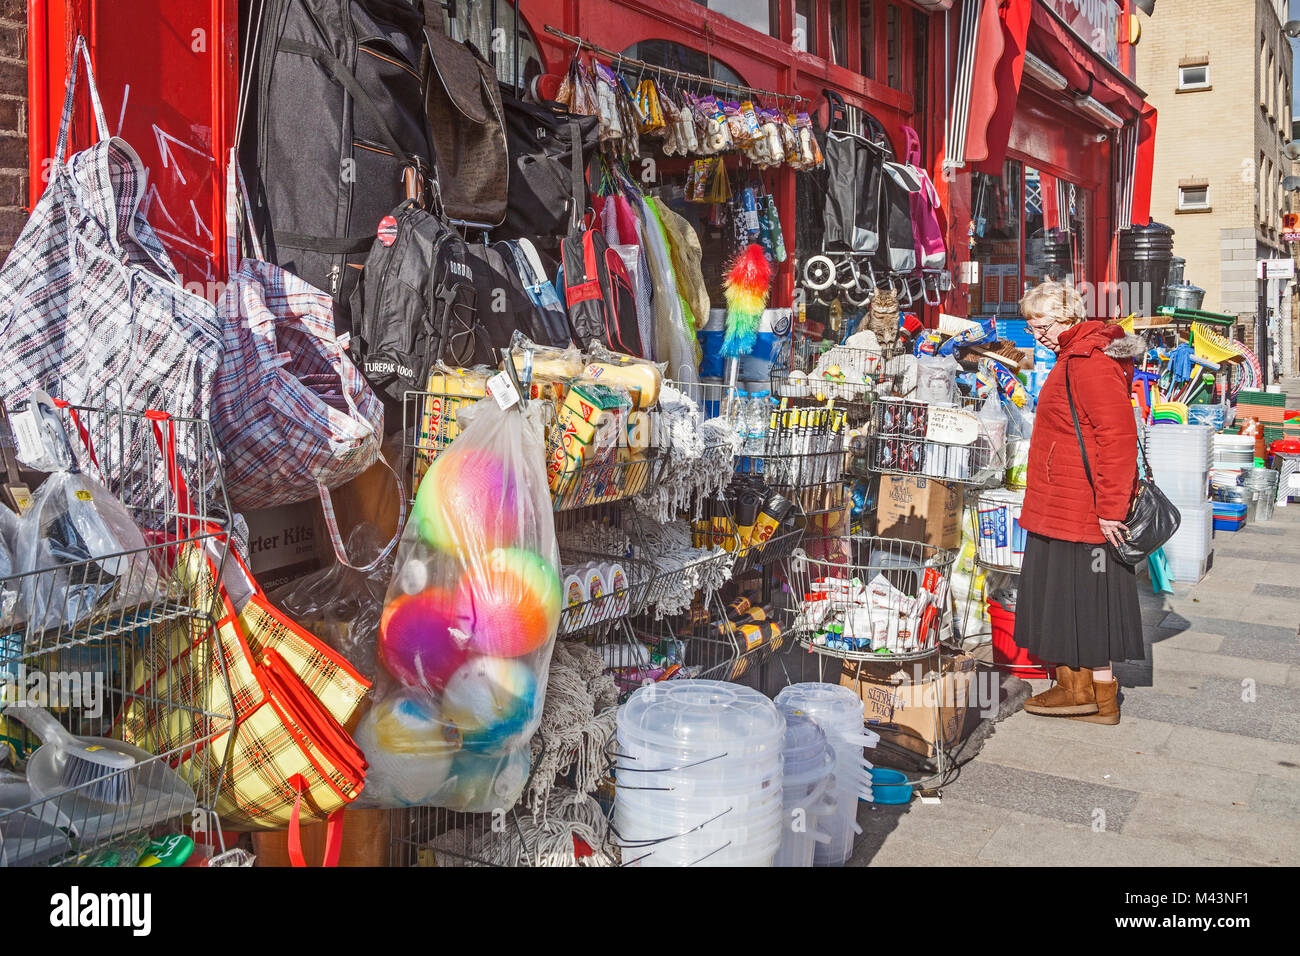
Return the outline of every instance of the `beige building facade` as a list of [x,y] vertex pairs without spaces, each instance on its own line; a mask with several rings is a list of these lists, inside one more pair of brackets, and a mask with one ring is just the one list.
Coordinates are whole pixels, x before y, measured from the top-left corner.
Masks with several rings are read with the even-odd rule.
[[1175,229],[1175,255],[1186,259],[1185,280],[1206,290],[1203,309],[1242,315],[1247,339],[1253,341],[1253,317],[1257,310],[1256,260],[1291,255],[1281,239],[1282,213],[1290,207],[1281,183],[1292,169],[1283,152],[1292,130],[1292,48],[1281,28],[1288,18],[1287,0],[1167,0],[1159,4],[1154,17],[1141,16],[1142,36],[1136,51],[1137,81],[1159,112],[1155,149],[1151,217]]

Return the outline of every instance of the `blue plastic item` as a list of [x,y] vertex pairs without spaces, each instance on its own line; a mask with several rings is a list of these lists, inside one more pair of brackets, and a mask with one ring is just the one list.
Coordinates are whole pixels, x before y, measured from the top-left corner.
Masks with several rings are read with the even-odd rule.
[[872,794],[875,804],[898,805],[909,803],[912,797],[913,787],[903,772],[887,768],[875,767],[870,771],[872,779]]

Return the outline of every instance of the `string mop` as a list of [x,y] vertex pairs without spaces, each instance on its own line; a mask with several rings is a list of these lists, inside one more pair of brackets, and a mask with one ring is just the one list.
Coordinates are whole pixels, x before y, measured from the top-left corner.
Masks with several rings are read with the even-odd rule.
[[693,507],[693,518],[701,517],[704,500],[715,496],[729,484],[734,472],[733,461],[743,442],[726,420],[717,417],[701,424],[699,409],[694,400],[674,387],[665,385],[660,392],[660,433],[665,462],[661,479],[641,492],[632,502],[641,514],[660,523],[668,523],[680,512]]
[[772,267],[759,244],[753,242],[735,259],[724,280],[724,297],[727,304],[726,332],[721,350],[723,357],[735,358],[752,353],[756,341],[759,323],[767,302],[772,274]]

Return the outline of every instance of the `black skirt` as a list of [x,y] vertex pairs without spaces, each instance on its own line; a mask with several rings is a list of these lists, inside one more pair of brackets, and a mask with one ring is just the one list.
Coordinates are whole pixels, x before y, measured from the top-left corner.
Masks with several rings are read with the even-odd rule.
[[1111,661],[1143,660],[1145,653],[1135,569],[1113,558],[1105,546],[1060,540],[1028,533],[1015,610],[1015,644],[1047,663],[1090,668],[1106,668]]

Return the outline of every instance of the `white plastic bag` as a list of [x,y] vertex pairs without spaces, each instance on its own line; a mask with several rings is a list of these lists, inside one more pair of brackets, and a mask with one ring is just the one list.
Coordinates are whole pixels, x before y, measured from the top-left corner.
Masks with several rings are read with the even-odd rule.
[[548,669],[561,609],[559,559],[544,461],[543,408],[536,402],[524,413],[486,399],[461,415],[466,427],[433,464],[422,481],[400,545],[380,625],[378,698],[355,734],[369,765],[364,801],[369,806],[442,806],[471,813],[513,806],[529,777],[529,741],[540,721]]
[[37,571],[47,571],[22,578],[17,616],[27,622],[28,632],[77,625],[97,611],[128,607],[156,599],[161,589],[157,571],[149,557],[143,536],[124,505],[97,481],[78,471],[60,471],[52,473],[33,495],[31,507],[18,521],[13,552],[14,573],[21,575]]

